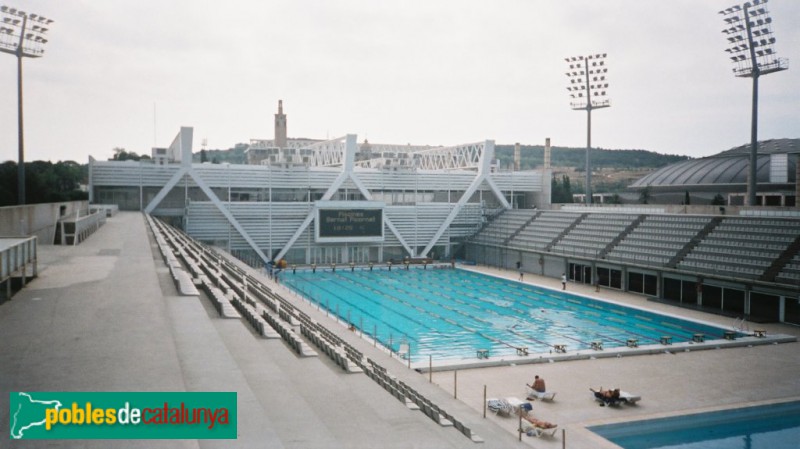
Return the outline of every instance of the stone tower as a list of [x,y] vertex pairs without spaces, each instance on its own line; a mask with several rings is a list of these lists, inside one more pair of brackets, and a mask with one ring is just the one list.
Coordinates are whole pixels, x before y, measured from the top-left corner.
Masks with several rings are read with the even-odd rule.
[[279,148],[287,148],[287,121],[286,116],[283,112],[282,104],[282,100],[279,100],[278,107],[278,112],[275,116],[274,127],[275,125],[274,136],[274,145]]

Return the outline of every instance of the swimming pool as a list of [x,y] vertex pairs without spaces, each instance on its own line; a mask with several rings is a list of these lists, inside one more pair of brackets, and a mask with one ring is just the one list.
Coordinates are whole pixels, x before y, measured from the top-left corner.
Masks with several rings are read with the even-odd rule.
[[666,418],[590,427],[589,429],[625,449],[796,449],[800,443],[800,401],[779,404],[751,407]]
[[410,352],[411,361],[464,359],[475,358],[478,350],[487,350],[491,357],[516,356],[518,348],[525,348],[531,354],[553,353],[557,345],[563,345],[569,351],[590,350],[595,342],[606,348],[627,346],[630,339],[641,345],[660,344],[662,337],[669,337],[672,343],[691,341],[697,333],[711,339],[723,338],[724,329],[606,302],[459,269],[396,268],[392,270],[340,269],[334,272],[327,270],[283,272],[281,282],[325,309],[397,352]]

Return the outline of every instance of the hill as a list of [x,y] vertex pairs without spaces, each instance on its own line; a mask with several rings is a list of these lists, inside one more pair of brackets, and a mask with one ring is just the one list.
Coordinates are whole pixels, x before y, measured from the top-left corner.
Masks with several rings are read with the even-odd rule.
[[[615,150],[599,148],[593,148],[590,153],[593,170],[603,169],[632,170],[650,169],[659,168],[677,162],[690,159],[686,156],[672,155],[666,155],[639,149],[631,149]],[[576,171],[583,171],[585,164],[585,148],[551,147],[551,166],[572,168]],[[540,145],[533,146],[526,145],[521,145],[521,170],[543,166],[544,147]],[[501,167],[507,167],[513,164],[513,155],[514,145],[496,145],[496,154]]]

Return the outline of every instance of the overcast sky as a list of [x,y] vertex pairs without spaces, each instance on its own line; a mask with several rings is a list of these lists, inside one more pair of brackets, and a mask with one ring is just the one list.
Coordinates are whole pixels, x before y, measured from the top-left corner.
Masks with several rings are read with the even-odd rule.
[[[608,56],[611,107],[593,112],[593,146],[613,149],[633,148],[703,157],[750,141],[751,80],[732,76],[719,11],[737,2],[717,0],[404,0],[400,1],[334,0],[205,1],[201,0],[0,0],[4,4],[54,19],[44,58],[23,60],[26,160],[107,159],[115,146],[148,155],[152,146],[168,146],[181,126],[194,126],[194,151],[199,151],[204,138],[210,149],[227,148],[253,138],[273,138],[273,116],[282,98],[290,137],[332,138],[351,133],[378,143],[449,145],[493,139],[499,144],[542,144],[548,136],[554,145],[580,147],[586,144],[586,112],[570,110],[564,57],[605,52]],[[760,139],[800,136],[800,0],[773,0],[769,2],[779,55],[791,60],[790,69],[760,78]],[[0,53],[0,160],[17,160],[16,60],[12,55]]]

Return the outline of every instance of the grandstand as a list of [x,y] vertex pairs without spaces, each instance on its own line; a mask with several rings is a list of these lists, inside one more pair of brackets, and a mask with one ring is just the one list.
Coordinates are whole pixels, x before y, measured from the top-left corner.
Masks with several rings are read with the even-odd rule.
[[635,292],[657,299],[723,314],[749,317],[754,320],[800,323],[800,218],[741,215],[737,216],[648,213],[646,209],[624,214],[625,208],[611,211],[597,207],[571,211],[510,210],[493,218],[466,245],[467,258],[490,265],[510,267],[520,262],[526,271],[553,277],[566,273],[571,281]]
[[[153,161],[90,161],[90,198],[93,203],[116,204],[123,210],[141,210],[174,224],[203,243],[223,248],[255,267],[279,259],[297,265],[361,264],[395,262],[411,259],[463,259],[501,267],[522,266],[523,271],[559,278],[564,274],[572,281],[627,291],[685,306],[762,321],[800,322],[800,259],[800,214],[792,210],[728,208],[728,215],[709,207],[700,214],[671,214],[659,207],[563,207],[557,211],[550,203],[550,170],[503,171],[496,165],[493,141],[442,147],[358,143],[353,135],[327,141],[293,140],[276,152],[269,142],[256,145],[258,165],[193,164],[191,160],[192,128],[182,128],[168,149],[154,149]],[[768,147],[771,177],[789,182],[793,158],[787,152],[793,141],[781,142],[781,146]],[[738,167],[739,150],[720,155]],[[715,180],[732,179],[734,169],[727,166]],[[322,217],[329,213],[338,215],[336,227]],[[664,175],[663,180],[677,189],[674,177]],[[695,170],[691,182],[706,182]],[[363,223],[350,222],[353,210]],[[675,166],[670,173],[685,173]]]
[[[512,207],[549,207],[549,170],[502,171],[497,165],[492,140],[448,147],[409,146],[368,143],[358,145],[355,134],[327,141],[293,140],[290,146],[277,152],[266,143],[254,149],[269,151],[252,157],[259,165],[192,163],[192,128],[183,126],[168,149],[154,149],[152,161],[100,161],[89,159],[91,203],[116,204],[122,210],[140,210],[165,219],[201,241],[227,250],[257,266],[282,259],[292,264],[376,263],[407,258],[433,258],[449,260],[463,240],[474,235],[483,222],[499,211]],[[352,223],[326,229],[319,214],[325,211],[343,211],[358,209],[362,220],[375,220],[370,237],[355,231]]]

